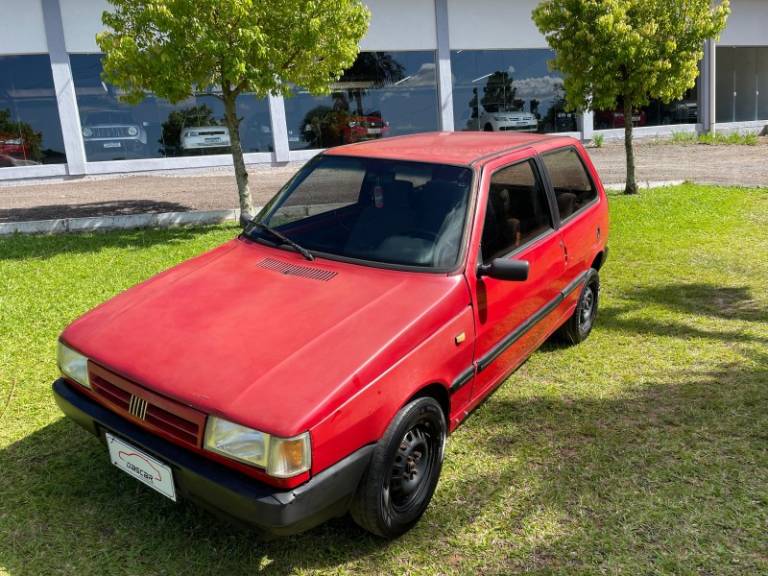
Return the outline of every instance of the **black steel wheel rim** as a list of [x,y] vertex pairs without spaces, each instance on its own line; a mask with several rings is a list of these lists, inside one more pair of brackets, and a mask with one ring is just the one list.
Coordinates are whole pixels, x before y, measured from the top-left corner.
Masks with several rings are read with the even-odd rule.
[[596,310],[597,298],[597,294],[592,285],[587,285],[582,295],[579,313],[579,327],[582,332],[586,332],[591,328]]
[[411,512],[423,502],[428,491],[437,465],[442,441],[437,426],[429,419],[423,418],[408,430],[401,439],[394,457],[389,477],[384,487],[384,498],[393,511],[402,514]]

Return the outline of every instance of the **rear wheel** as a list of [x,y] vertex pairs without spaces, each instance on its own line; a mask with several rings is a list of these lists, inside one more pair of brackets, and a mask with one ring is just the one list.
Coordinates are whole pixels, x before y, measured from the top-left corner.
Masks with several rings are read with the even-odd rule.
[[599,276],[596,269],[590,269],[585,284],[581,291],[576,309],[573,314],[559,330],[558,334],[566,343],[574,345],[583,341],[589,336],[597,316],[599,300]]
[[398,412],[374,451],[371,462],[352,503],[351,514],[358,525],[375,534],[387,538],[394,538],[408,531],[420,518],[428,506],[437,484],[441,470],[447,427],[442,408],[433,397],[421,397],[411,402]]

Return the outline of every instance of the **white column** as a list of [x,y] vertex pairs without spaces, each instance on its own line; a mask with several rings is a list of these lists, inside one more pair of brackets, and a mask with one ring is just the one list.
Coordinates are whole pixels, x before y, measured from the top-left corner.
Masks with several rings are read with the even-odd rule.
[[452,78],[450,54],[448,11],[447,0],[435,0],[435,10],[437,53],[437,77],[439,112],[439,122],[441,130],[448,131],[454,131],[452,88]]
[[268,100],[273,143],[273,158],[275,162],[289,162],[289,145],[286,116],[283,95],[269,95]]
[[577,117],[577,127],[581,134],[581,141],[589,141],[593,139],[594,135],[594,113],[591,109],[578,114]]
[[56,96],[69,175],[82,175],[86,173],[86,158],[74,85],[69,58],[66,48],[59,0],[42,0],[43,15],[47,42],[51,63],[54,87]]
[[715,132],[716,116],[715,100],[716,98],[716,42],[713,40],[706,40],[704,48],[704,55],[701,66],[701,73],[699,93],[699,105],[701,112],[700,120],[703,125],[704,132]]

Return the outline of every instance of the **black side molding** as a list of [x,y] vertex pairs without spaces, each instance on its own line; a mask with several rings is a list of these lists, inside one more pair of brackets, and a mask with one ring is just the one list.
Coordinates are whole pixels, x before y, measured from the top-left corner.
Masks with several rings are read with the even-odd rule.
[[473,364],[463,371],[454,381],[449,388],[449,392],[452,394],[456,392],[460,389],[471,380],[475,373],[475,365]]
[[568,296],[582,285],[590,271],[585,271],[580,274],[565,286],[561,292],[506,336],[485,354],[476,361],[478,373],[486,368],[513,344],[523,336],[563,302]]

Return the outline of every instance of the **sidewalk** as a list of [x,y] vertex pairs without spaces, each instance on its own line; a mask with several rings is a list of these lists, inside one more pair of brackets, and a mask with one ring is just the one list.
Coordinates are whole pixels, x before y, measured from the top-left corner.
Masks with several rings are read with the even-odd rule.
[[[0,185],[0,223],[67,218],[232,209],[237,207],[236,185],[231,169],[219,169],[191,175],[158,174],[114,177],[92,177],[55,182],[39,182],[14,185]],[[705,145],[640,142],[636,145],[637,177],[640,182],[686,180],[702,183],[768,187],[768,139],[762,138],[758,146],[709,146]],[[300,166],[294,164],[278,168],[254,167],[251,171],[250,181],[256,205],[264,205]],[[589,151],[606,185],[625,181],[624,149],[622,144],[612,142],[599,149],[590,147]]]

